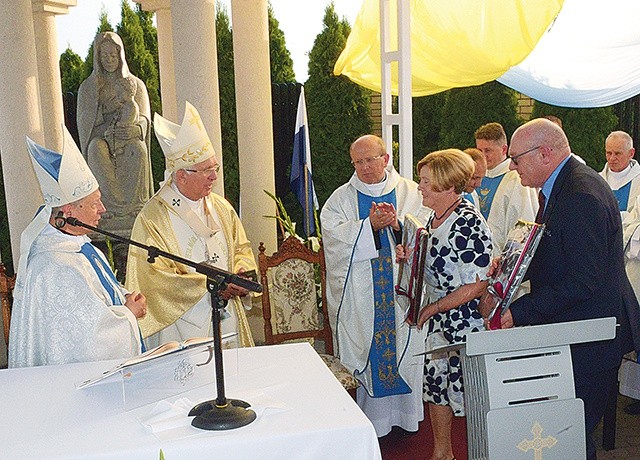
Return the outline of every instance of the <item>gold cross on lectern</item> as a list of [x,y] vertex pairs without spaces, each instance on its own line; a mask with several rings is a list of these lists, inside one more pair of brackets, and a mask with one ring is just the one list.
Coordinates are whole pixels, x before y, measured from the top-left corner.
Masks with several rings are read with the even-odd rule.
[[557,439],[551,436],[547,436],[544,440],[541,436],[543,429],[540,424],[536,421],[532,427],[531,432],[534,436],[532,440],[523,439],[517,446],[521,451],[526,452],[532,449],[534,450],[534,460],[542,460],[542,448],[551,448],[557,443]]

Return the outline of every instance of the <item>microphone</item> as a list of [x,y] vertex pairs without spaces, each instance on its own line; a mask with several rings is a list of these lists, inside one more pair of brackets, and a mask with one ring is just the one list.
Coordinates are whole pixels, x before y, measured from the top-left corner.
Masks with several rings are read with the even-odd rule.
[[153,246],[149,246],[98,228],[87,224],[73,217],[59,217],[63,222],[72,226],[82,227],[107,236],[114,240],[122,242],[126,244],[135,246],[147,251],[148,255],[148,261],[152,264],[156,257],[161,256],[194,268],[197,272],[205,275],[209,278],[222,277],[226,283],[232,283],[253,292],[262,292],[262,285],[250,278],[257,277],[253,273],[249,272],[238,275],[215,267],[204,262],[198,263],[167,252]]
[[55,228],[60,229],[64,227],[67,222],[67,220],[64,216],[63,212],[62,211],[58,211],[58,212],[54,219],[54,224]]

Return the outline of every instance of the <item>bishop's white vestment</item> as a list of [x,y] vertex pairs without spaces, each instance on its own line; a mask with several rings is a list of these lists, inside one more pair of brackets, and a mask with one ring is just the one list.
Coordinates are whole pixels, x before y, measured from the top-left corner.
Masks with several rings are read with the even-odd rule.
[[[422,198],[414,182],[401,177],[392,166],[388,166],[385,180],[379,184],[365,184],[354,174],[348,183],[338,188],[328,199],[321,212],[322,232],[327,271],[327,303],[337,356],[361,384],[357,394],[358,403],[375,427],[378,436],[385,436],[395,425],[409,431],[416,431],[423,417],[422,388],[421,375],[423,371],[424,356],[414,356],[424,350],[424,335],[415,328],[410,328],[404,322],[404,312],[395,301],[394,286],[397,280],[397,266],[395,262],[395,243],[393,233],[387,228],[374,234],[368,216],[372,201],[394,203],[400,221],[407,212],[420,217],[427,212],[421,205]],[[375,237],[379,238],[380,250],[376,249]]]
[[141,352],[140,334],[136,318],[124,304],[126,291],[118,284],[102,252],[91,244],[88,237],[67,235],[47,224],[33,242],[27,258],[22,286],[15,286],[9,346],[9,367],[20,367],[71,363],[133,357]]
[[509,232],[519,219],[530,222],[534,222],[538,207],[537,189],[522,186],[518,173],[514,170],[510,172],[509,165],[511,160],[507,159],[488,171],[483,179],[481,186],[477,189],[480,202],[480,211],[485,218],[491,231],[494,257],[502,253]]

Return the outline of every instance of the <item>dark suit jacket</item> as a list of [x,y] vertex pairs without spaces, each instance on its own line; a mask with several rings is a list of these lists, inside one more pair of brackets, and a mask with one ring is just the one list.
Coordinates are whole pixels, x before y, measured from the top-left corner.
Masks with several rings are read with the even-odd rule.
[[527,277],[531,283],[531,293],[516,300],[510,307],[515,326],[555,323],[612,316],[616,316],[620,325],[615,340],[586,343],[572,346],[573,367],[577,380],[583,375],[616,367],[620,364],[622,354],[632,348],[626,309],[638,311],[638,304],[625,271],[621,219],[618,205],[608,184],[593,170],[571,157],[561,170],[554,184],[543,218],[546,228],[537,250],[527,272]]

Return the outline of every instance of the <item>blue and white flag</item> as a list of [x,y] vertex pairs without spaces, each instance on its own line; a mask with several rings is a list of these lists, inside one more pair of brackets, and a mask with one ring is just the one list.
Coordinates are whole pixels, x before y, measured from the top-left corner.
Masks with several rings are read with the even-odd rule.
[[318,210],[318,203],[312,178],[311,155],[310,148],[308,122],[304,94],[304,87],[302,87],[300,94],[298,105],[293,150],[292,163],[290,177],[291,189],[296,196],[303,210],[303,223],[304,231],[307,237],[311,236],[315,232],[314,209]]

